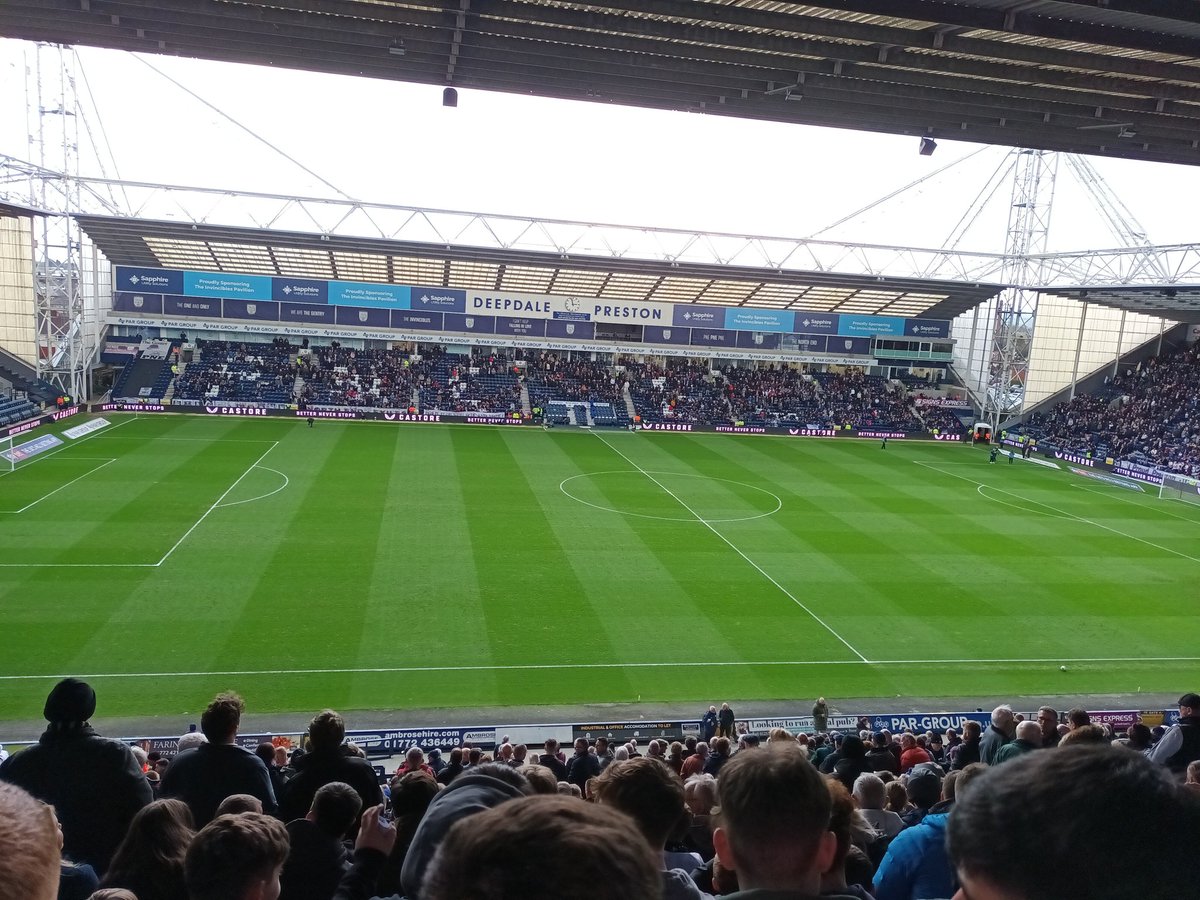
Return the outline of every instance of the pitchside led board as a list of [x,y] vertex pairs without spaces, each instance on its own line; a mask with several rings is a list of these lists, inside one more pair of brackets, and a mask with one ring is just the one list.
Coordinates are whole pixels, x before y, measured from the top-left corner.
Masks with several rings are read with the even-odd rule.
[[582,297],[477,292],[448,288],[117,266],[114,283],[114,311],[147,315],[178,315],[315,325],[364,326],[382,328],[592,340],[599,324],[642,325],[645,343],[772,350],[866,354],[873,336],[945,339],[951,334],[948,320],[606,300]]

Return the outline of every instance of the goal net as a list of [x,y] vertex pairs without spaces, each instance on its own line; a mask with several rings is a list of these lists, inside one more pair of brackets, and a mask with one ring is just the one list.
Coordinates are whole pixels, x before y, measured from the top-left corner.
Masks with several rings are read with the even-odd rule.
[[1179,500],[1200,505],[1200,481],[1180,475],[1165,474],[1159,495],[1160,499],[1166,499]]

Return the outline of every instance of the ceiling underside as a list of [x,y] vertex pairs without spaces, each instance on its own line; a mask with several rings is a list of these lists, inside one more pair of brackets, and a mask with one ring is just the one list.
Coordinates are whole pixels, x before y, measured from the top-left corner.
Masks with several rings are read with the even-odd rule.
[[913,279],[882,278],[815,272],[776,271],[756,268],[572,256],[505,249],[498,250],[273,231],[116,218],[82,216],[78,219],[90,238],[113,264],[459,288],[465,290],[594,297],[599,299],[731,306],[952,319],[998,293],[1003,286]]
[[580,100],[1175,163],[1200,164],[1200,23],[1191,0],[857,0],[803,4],[753,0],[609,0],[600,3],[535,0],[5,0],[0,5],[0,34],[12,37]]
[[1082,303],[1093,303],[1185,322],[1200,322],[1200,286],[1174,286],[1127,288],[1094,288],[1075,290],[1056,290],[1049,292],[1055,295],[1076,300]]

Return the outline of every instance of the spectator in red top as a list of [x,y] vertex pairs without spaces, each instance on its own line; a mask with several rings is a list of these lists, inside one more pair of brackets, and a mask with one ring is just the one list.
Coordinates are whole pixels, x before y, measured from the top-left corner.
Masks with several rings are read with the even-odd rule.
[[901,749],[900,766],[902,774],[908,773],[913,767],[921,763],[932,762],[932,758],[926,750],[918,745],[913,734],[906,732],[900,736]]
[[436,775],[430,766],[426,763],[424,754],[420,747],[413,746],[407,753],[405,763],[400,766],[395,773],[395,777],[401,777],[412,772],[422,772],[426,774],[431,778],[436,779]]

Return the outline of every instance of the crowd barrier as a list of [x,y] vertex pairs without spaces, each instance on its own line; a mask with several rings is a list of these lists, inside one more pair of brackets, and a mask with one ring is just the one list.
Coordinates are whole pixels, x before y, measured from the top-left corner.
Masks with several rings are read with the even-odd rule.
[[[540,746],[550,737],[567,746],[580,737],[590,741],[602,737],[617,743],[635,739],[642,745],[653,739],[680,740],[699,733],[699,719],[666,721],[600,721],[567,723],[427,726],[347,730],[347,736],[370,757],[385,757],[401,754],[413,747],[446,749],[466,744],[487,751],[494,750],[506,735],[513,744],[526,743],[531,747]],[[990,712],[980,710],[963,712],[831,714],[826,723],[827,730],[848,733],[861,730],[922,733],[929,730],[940,733],[951,727],[959,731],[967,721],[976,721],[986,728],[990,721]],[[1151,727],[1178,723],[1178,708],[1147,710],[1088,710],[1093,724],[1107,724],[1117,733],[1139,722]],[[739,718],[749,732],[765,738],[773,728],[783,728],[793,733],[814,732],[813,716],[795,716]],[[299,746],[304,736],[299,730],[279,733],[242,733],[237,737],[241,746],[252,750],[263,742],[285,747]],[[179,735],[123,737],[128,742],[142,742],[167,758],[176,754]],[[29,744],[6,742],[5,746],[12,750]],[[1036,717],[1034,710],[1020,713],[1029,720]]]

